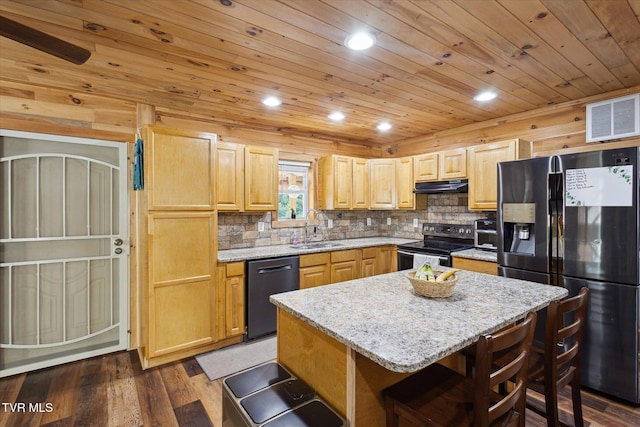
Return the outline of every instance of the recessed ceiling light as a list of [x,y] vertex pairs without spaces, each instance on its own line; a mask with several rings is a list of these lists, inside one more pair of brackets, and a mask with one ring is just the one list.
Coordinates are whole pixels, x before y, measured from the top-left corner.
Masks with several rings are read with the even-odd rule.
[[345,40],[345,46],[353,50],[364,50],[369,48],[374,45],[376,39],[374,35],[370,33],[366,32],[358,32],[348,36]]
[[281,105],[281,100],[274,96],[269,96],[265,98],[262,101],[263,104],[270,107],[273,107]]
[[336,111],[334,111],[328,115],[328,119],[329,118],[334,121],[340,121],[344,119],[345,117],[345,116],[342,112]]
[[495,92],[487,91],[479,94],[474,97],[474,100],[482,102],[492,100],[498,95]]
[[377,129],[381,131],[386,131],[390,129],[392,127],[390,123],[386,122],[382,122],[377,125]]

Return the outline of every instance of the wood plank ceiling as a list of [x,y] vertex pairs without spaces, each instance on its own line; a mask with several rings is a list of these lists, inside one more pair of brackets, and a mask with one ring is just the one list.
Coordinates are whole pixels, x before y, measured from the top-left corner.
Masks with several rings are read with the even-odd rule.
[[[91,50],[91,59],[77,66],[0,36],[0,79],[109,96],[199,114],[228,125],[281,130],[305,135],[322,134],[370,145],[390,143],[549,105],[640,85],[640,0],[159,0],[71,0],[27,1],[1,0],[1,15]],[[347,34],[365,28],[377,37],[376,46],[358,53],[343,46]],[[479,103],[472,98],[483,90],[494,90],[498,96],[493,102]],[[276,95],[284,101],[278,108],[265,108],[260,100],[267,95]],[[326,116],[336,109],[347,115],[340,123],[331,122]],[[386,119],[393,127],[383,134],[375,125]]]

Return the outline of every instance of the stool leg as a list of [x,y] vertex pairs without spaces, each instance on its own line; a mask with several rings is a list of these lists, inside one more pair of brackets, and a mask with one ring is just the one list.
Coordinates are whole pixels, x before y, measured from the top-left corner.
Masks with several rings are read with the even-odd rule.
[[574,423],[575,427],[582,427],[584,426],[582,410],[581,397],[581,391],[580,387],[579,382],[576,378],[570,384],[572,391],[572,403],[574,418]]
[[545,397],[546,418],[548,427],[560,427],[558,411],[557,396],[557,386],[555,381],[545,381],[544,387]]
[[399,427],[399,418],[397,414],[395,414],[394,407],[394,403],[392,399],[385,397],[384,399],[384,403],[386,415],[386,427]]

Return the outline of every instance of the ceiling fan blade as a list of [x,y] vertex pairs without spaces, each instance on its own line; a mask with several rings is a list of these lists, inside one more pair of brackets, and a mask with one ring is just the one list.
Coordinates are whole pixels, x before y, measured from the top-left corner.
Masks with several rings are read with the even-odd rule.
[[1,35],[44,52],[78,65],[82,64],[88,60],[91,54],[89,50],[83,48],[19,23],[3,16],[0,16],[0,35]]

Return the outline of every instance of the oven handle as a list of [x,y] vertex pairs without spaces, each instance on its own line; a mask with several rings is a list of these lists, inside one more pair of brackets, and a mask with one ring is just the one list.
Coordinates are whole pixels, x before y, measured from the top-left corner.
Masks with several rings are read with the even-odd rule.
[[420,254],[417,252],[410,252],[398,250],[397,253],[403,255],[410,255],[412,256],[416,254]]
[[450,259],[446,256],[442,256],[434,254],[430,254],[421,252],[410,252],[398,250],[397,253],[403,255],[411,255],[409,256],[418,255],[425,255],[437,257],[439,258],[439,260],[447,262]]

